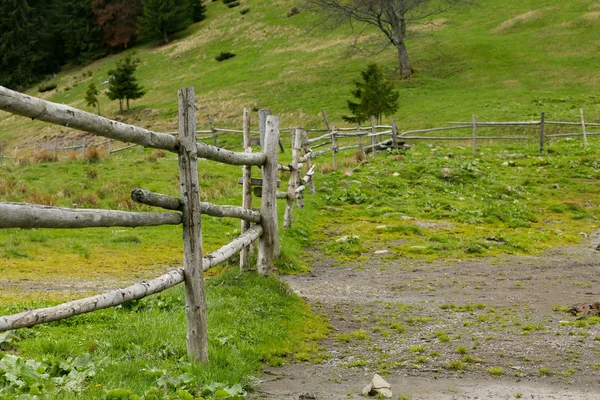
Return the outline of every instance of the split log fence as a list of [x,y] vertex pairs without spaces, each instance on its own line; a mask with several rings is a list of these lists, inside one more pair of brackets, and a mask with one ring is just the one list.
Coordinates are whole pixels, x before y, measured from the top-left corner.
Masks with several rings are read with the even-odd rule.
[[[109,210],[71,209],[19,203],[0,203],[0,228],[77,228],[122,226],[131,227],[152,226],[168,224],[183,224],[184,266],[154,279],[103,294],[47,308],[25,311],[18,314],[0,317],[0,332],[57,320],[117,305],[156,293],[183,282],[185,286],[186,300],[187,334],[186,339],[189,359],[201,363],[208,359],[208,349],[203,271],[221,263],[258,241],[257,271],[264,275],[269,275],[276,252],[277,222],[276,206],[279,132],[279,118],[274,116],[265,116],[264,139],[261,152],[252,153],[249,146],[242,152],[235,152],[197,142],[194,89],[187,88],[179,90],[179,129],[177,137],[114,121],[67,106],[53,103],[18,93],[0,86],[0,109],[26,117],[73,128],[111,139],[172,152],[178,155],[180,175],[180,198],[134,189],[132,193],[132,200],[171,211],[141,213]],[[259,211],[253,210],[245,197],[243,206],[222,206],[201,202],[197,160],[199,157],[223,163],[244,166],[244,194],[250,191],[252,166],[261,167],[262,177],[260,189],[261,203]],[[211,254],[202,255],[201,214],[239,218],[245,223],[244,232],[236,239]],[[249,122],[249,113],[246,109],[244,120]],[[249,269],[248,261],[243,262],[243,269]]]
[[[370,126],[357,126],[353,128],[337,128],[330,123],[324,111],[321,112],[327,129],[312,129],[306,130],[313,133],[326,133],[312,138],[305,137],[302,145],[307,154],[301,158],[299,162],[305,162],[331,152],[333,168],[337,170],[337,153],[348,150],[359,150],[364,160],[369,150],[374,156],[378,150],[397,149],[404,147],[406,142],[411,141],[471,141],[474,156],[478,152],[478,141],[487,140],[539,140],[539,149],[542,154],[549,138],[582,137],[584,148],[588,148],[588,137],[596,135],[600,135],[600,131],[596,132],[587,131],[589,127],[600,127],[600,123],[593,123],[585,122],[583,108],[580,112],[581,122],[545,121],[545,113],[541,113],[539,121],[503,122],[482,122],[477,120],[477,116],[473,114],[471,122],[449,122],[449,126],[425,129],[399,131],[395,119],[391,125],[376,125],[374,116],[372,117]],[[480,129],[489,129],[500,128],[505,130],[513,128],[528,128],[537,130],[538,135],[481,135]],[[563,126],[570,127],[577,126],[581,128],[581,132],[572,132],[547,134],[547,126]],[[471,134],[467,136],[429,136],[430,133],[437,132],[457,131],[459,130],[470,130]],[[358,138],[358,143],[340,146],[341,139],[347,142],[349,138]],[[370,144],[366,145],[363,139],[370,139]],[[321,150],[314,151],[324,146],[329,146]]]

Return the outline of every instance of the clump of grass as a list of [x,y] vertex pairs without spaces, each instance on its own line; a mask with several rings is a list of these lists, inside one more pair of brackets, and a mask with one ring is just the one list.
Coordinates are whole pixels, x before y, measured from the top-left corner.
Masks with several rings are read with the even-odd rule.
[[540,369],[539,367],[538,374],[540,376],[550,376],[554,374],[554,373],[550,368],[546,367],[541,367]]
[[50,162],[54,162],[58,161],[58,157],[52,152],[46,151],[39,151],[41,152],[37,152],[34,156],[34,162],[39,163]]
[[451,360],[447,365],[447,369],[454,371],[464,372],[467,366],[466,363],[461,360]]
[[101,156],[99,150],[95,147],[88,147],[86,150],[85,157],[85,161],[88,163],[97,163],[101,161]]
[[494,376],[500,376],[504,374],[504,371],[502,367],[489,367],[487,370],[487,372]]

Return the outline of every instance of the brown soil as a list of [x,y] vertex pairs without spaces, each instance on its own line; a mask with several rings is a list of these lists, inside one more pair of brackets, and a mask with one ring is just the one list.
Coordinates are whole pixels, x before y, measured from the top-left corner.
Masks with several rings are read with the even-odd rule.
[[282,367],[266,368],[262,383],[249,395],[249,399],[358,399],[374,373],[380,373],[391,383],[395,398],[428,399],[504,399],[513,398],[556,399],[600,399],[600,324],[593,318],[578,319],[565,312],[566,307],[576,303],[600,301],[600,231],[579,247],[552,250],[541,256],[512,256],[428,263],[420,261],[392,259],[385,254],[375,255],[367,262],[335,266],[331,259],[321,258],[314,263],[311,274],[282,278],[319,313],[328,315],[333,331],[323,343],[323,363],[290,363]]

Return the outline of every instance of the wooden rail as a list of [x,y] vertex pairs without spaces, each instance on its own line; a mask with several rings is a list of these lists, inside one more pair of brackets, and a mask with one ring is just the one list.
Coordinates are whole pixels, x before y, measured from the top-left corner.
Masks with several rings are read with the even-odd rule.
[[[179,90],[179,128],[177,137],[114,121],[63,105],[52,103],[0,87],[0,109],[19,115],[77,129],[126,143],[170,151],[178,154],[180,177],[180,197],[176,198],[135,188],[131,195],[134,201],[178,212],[135,213],[123,211],[71,209],[28,204],[0,203],[0,228],[74,228],[118,226],[135,227],[171,224],[183,224],[184,266],[155,279],[104,294],[44,309],[27,311],[15,315],[0,317],[0,331],[26,327],[116,305],[152,294],[182,282],[185,284],[187,329],[186,339],[189,359],[196,362],[205,362],[208,358],[208,346],[206,316],[206,304],[203,271],[223,262],[255,241],[259,242],[258,269],[261,274],[268,275],[278,251],[277,212],[276,206],[279,133],[279,118],[272,116],[265,117],[264,152],[253,153],[247,148],[238,153],[197,142],[194,91],[192,87]],[[260,212],[253,210],[245,200],[243,207],[216,205],[200,201],[200,187],[197,161],[199,157],[234,165],[243,165],[246,172],[252,166],[262,166],[263,173]],[[220,217],[234,217],[256,225],[247,225],[241,236],[209,255],[202,255],[202,214]],[[211,131],[216,144],[216,129],[211,124]],[[243,130],[249,136],[249,122]],[[83,150],[88,141],[84,137]],[[251,181],[251,173],[245,176]]]

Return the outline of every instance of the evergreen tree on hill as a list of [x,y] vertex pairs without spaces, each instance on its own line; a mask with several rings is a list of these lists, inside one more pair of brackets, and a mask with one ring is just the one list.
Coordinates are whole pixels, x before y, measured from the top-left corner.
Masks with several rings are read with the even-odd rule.
[[198,22],[204,20],[206,17],[206,8],[203,4],[202,0],[190,0],[191,14],[193,22]]
[[16,89],[30,85],[48,74],[58,71],[60,64],[64,61],[59,43],[52,30],[48,15],[44,16],[40,10],[44,10],[45,4],[42,0],[1,0],[0,5],[0,85]]
[[130,111],[129,100],[134,100],[142,97],[146,92],[139,84],[134,74],[140,61],[139,59],[135,59],[130,55],[117,62],[116,68],[109,71],[109,91],[106,93],[110,100],[119,100],[120,112],[123,112],[123,100],[126,100],[127,111]]
[[162,38],[165,44],[169,44],[169,34],[175,32],[180,31],[188,27],[192,22],[192,15],[193,9],[190,0],[142,0],[143,6],[143,13],[139,22],[140,34],[147,38]]
[[392,83],[385,78],[382,67],[374,63],[368,65],[367,69],[361,72],[362,81],[354,81],[356,88],[351,93],[358,101],[347,100],[348,107],[353,116],[344,116],[343,119],[349,122],[354,122],[359,124],[366,121],[372,116],[376,117],[377,123],[381,125],[382,115],[392,115],[398,108],[399,93],[394,90]]

